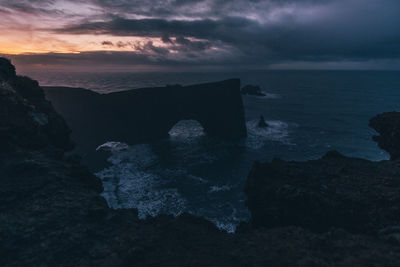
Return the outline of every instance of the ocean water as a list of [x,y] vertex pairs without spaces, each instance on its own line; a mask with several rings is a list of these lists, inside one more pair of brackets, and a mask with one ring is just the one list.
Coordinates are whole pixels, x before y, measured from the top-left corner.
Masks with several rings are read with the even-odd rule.
[[[129,146],[113,140],[99,148],[112,151],[112,156],[108,159],[113,165],[95,174],[103,181],[105,190],[103,194],[111,208],[137,208],[141,218],[162,213],[177,215],[186,212],[205,217],[222,229],[232,233],[240,222],[248,220],[250,215],[245,205],[246,196],[243,192],[245,181],[254,161],[268,161],[275,157],[287,160],[306,160],[318,158],[330,150],[337,150],[347,156],[359,157],[377,161],[389,158],[371,139],[374,131],[368,127],[369,119],[380,112],[400,110],[400,72],[354,71],[271,71],[224,73],[121,73],[117,72],[105,73],[49,72],[43,73],[31,71],[24,74],[38,80],[43,85],[58,85],[87,88],[102,93],[145,87],[160,86],[168,84],[190,84],[215,81],[232,78],[241,78],[242,85],[251,84],[260,85],[267,96],[262,97],[243,96],[248,132],[248,139],[236,142],[223,142],[215,140],[204,135],[202,127],[195,121],[181,121],[171,129],[169,138],[152,143]],[[260,115],[264,115],[269,127],[261,129],[256,126]]]

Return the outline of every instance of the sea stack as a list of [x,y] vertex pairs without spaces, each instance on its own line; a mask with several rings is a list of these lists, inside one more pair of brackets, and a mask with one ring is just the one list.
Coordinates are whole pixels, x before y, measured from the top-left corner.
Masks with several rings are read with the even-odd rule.
[[264,117],[262,116],[264,115],[260,115],[259,121],[257,126],[260,128],[265,128],[269,126],[265,121]]

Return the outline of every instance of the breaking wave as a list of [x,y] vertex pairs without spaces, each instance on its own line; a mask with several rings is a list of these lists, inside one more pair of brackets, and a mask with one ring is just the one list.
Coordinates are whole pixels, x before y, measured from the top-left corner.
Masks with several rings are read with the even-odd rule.
[[259,149],[264,146],[268,142],[280,142],[284,144],[290,145],[291,143],[289,137],[289,130],[291,125],[285,122],[281,121],[272,121],[268,120],[265,122],[269,125],[264,128],[258,127],[259,119],[255,120],[251,120],[246,123],[248,132],[248,136],[246,140],[246,146],[252,149]]

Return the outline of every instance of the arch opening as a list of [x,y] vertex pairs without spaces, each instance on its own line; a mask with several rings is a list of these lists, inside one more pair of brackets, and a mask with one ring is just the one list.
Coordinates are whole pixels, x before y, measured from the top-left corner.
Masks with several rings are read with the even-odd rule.
[[202,136],[206,133],[205,132],[204,128],[201,123],[196,120],[180,120],[170,129],[168,133],[170,137],[185,138],[190,138]]

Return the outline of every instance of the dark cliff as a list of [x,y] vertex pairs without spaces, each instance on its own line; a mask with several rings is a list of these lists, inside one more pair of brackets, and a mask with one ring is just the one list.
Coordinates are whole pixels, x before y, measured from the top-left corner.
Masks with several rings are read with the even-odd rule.
[[380,114],[370,120],[370,126],[380,134],[373,137],[373,139],[378,143],[379,147],[387,151],[390,155],[392,160],[398,160],[400,157],[400,113],[396,112],[389,112]]
[[78,151],[86,153],[94,150],[98,146],[108,141],[118,141],[133,144],[150,141],[156,139],[166,137],[173,126],[181,120],[197,120],[203,127],[206,134],[220,139],[238,139],[246,136],[246,129],[243,104],[240,92],[240,80],[235,79],[220,82],[188,86],[169,86],[165,87],[137,89],[107,94],[99,94],[85,89],[52,87],[45,88],[46,96],[51,101],[55,108],[66,120],[72,131],[72,139],[77,142]]
[[[0,155],[0,266],[7,266],[367,266],[400,266],[400,247],[371,235],[356,235],[340,229],[331,229],[322,233],[315,233],[297,226],[266,228],[243,225],[240,232],[234,235],[219,231],[214,225],[204,219],[185,214],[176,218],[169,216],[160,216],[140,221],[135,210],[113,210],[108,208],[106,202],[99,194],[103,189],[100,181],[81,165],[75,156],[69,157],[65,152],[71,148],[68,129],[62,119],[44,98],[41,90],[35,82],[16,76],[12,64],[2,59],[0,67],[0,129],[2,137]],[[392,174],[386,171],[385,175],[385,186],[389,186]],[[18,78],[30,82],[17,83]],[[261,208],[267,203],[259,203]],[[387,230],[388,234],[396,228]],[[260,183],[262,189],[266,184]],[[355,190],[350,186],[349,192]]]
[[70,131],[67,127],[62,117],[55,112],[50,102],[45,99],[43,90],[39,86],[37,82],[27,77],[16,76],[14,65],[13,67],[8,60],[0,57],[0,82],[2,86],[0,104],[0,146],[3,151],[15,149],[14,146],[18,146],[34,148],[45,148],[51,145],[55,148],[63,150],[72,149],[72,144],[69,138]]

